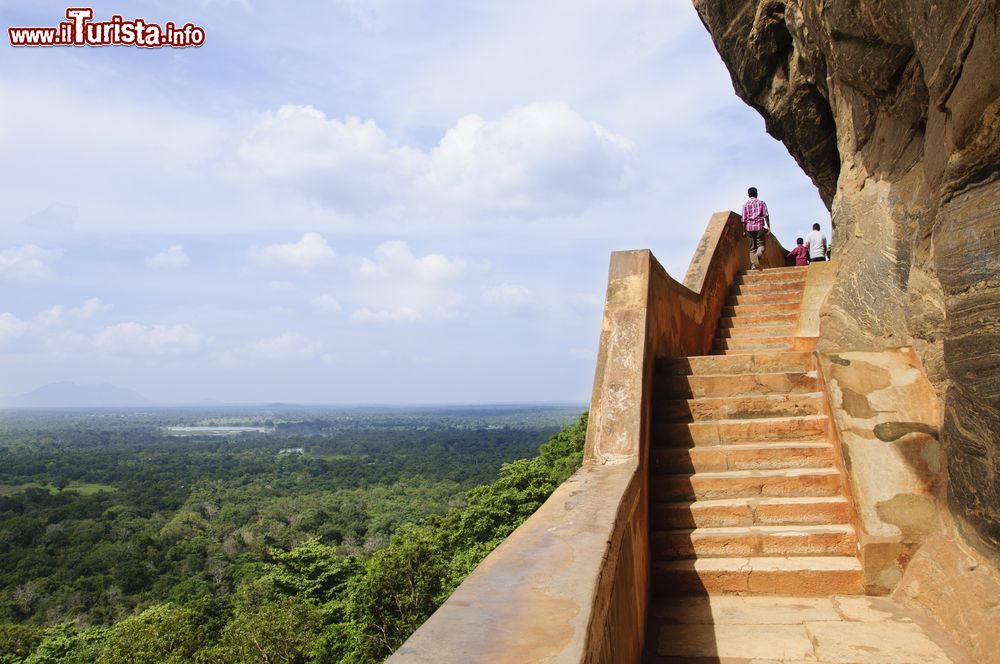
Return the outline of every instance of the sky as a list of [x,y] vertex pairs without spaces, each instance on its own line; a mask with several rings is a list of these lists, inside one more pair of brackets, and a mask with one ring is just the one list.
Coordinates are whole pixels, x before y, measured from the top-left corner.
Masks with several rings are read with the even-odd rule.
[[148,0],[94,4],[95,21],[115,15],[204,27],[205,45],[186,49],[111,47],[12,48],[6,27],[58,25],[67,6],[45,0],[0,1],[0,303],[0,398],[59,381],[119,384],[158,402],[443,403],[586,402],[591,392],[610,251],[648,248],[679,281],[712,212],[740,208],[752,184],[769,206],[774,231],[787,246],[818,221],[829,237],[829,216],[814,187],[756,113],[736,97],[728,74],[691,5],[683,0],[519,0],[463,2],[441,0],[306,0],[289,4],[256,0]]

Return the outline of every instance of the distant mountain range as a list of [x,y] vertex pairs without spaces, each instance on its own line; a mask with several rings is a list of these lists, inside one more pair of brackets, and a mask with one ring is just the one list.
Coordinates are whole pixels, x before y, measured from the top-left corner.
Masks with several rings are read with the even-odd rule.
[[152,403],[137,391],[108,384],[79,384],[71,382],[58,382],[42,386],[24,394],[0,400],[0,405],[11,407],[55,408],[62,407],[115,407],[148,406]]

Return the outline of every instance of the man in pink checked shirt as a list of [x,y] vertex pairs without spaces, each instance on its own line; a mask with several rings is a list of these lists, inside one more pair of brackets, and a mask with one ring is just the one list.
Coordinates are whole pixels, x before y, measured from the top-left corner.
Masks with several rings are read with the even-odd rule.
[[759,259],[763,255],[766,237],[770,231],[770,224],[768,211],[765,202],[757,198],[758,192],[755,187],[749,187],[748,192],[749,198],[743,206],[742,211],[742,218],[749,243],[750,261],[752,270],[759,270]]

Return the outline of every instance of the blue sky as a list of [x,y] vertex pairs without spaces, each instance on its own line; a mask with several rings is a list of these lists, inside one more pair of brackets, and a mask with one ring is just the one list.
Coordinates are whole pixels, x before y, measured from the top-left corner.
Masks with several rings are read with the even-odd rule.
[[[814,188],[780,144],[765,134],[762,119],[735,97],[728,75],[689,2],[650,1],[478,2],[347,0],[265,3],[254,0],[142,1],[95,4],[97,20],[113,15],[202,25],[208,41],[199,49],[67,48],[0,48],[0,169],[0,396],[17,394],[49,382],[115,383],[164,402],[251,401],[422,403],[585,401],[590,395],[609,251],[650,247],[671,274],[680,279],[712,211],[740,208],[747,185],[757,185],[770,208],[775,231],[789,245],[816,220],[829,232],[829,217]],[[55,25],[63,17],[65,3],[0,1],[0,26]]]

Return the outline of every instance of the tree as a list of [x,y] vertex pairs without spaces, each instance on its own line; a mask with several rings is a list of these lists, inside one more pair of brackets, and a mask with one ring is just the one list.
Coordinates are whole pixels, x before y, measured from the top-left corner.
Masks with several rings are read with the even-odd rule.
[[358,558],[338,555],[337,547],[324,544],[313,537],[289,552],[272,552],[277,567],[267,576],[276,588],[287,594],[302,597],[324,607],[329,619],[338,622],[344,619],[342,605],[349,581],[361,571],[362,563]]
[[161,662],[165,664],[182,664],[192,661],[195,654],[202,645],[203,629],[198,625],[199,612],[192,608],[177,606],[169,603],[154,606],[137,615],[118,622],[108,631],[102,642],[102,648],[95,664],[135,664],[139,662]]
[[71,624],[67,623],[46,629],[46,637],[30,656],[23,660],[23,664],[93,664],[97,659],[101,649],[103,640],[107,632],[107,628],[96,627],[85,630],[80,630]]
[[39,627],[21,624],[1,623],[0,628],[0,664],[12,664],[20,662],[39,646],[46,636],[45,630]]
[[392,538],[389,546],[375,553],[366,564],[364,573],[352,583],[348,601],[348,616],[357,626],[359,638],[359,653],[364,661],[380,661],[394,650],[437,608],[448,563],[441,544],[439,533],[434,527],[414,527],[410,526]]
[[237,604],[233,617],[224,628],[218,645],[202,655],[203,661],[233,664],[305,664],[309,656],[309,649],[324,626],[320,609],[304,598],[281,594],[267,581],[257,581],[241,587],[237,593]]

